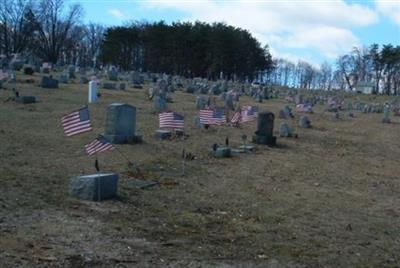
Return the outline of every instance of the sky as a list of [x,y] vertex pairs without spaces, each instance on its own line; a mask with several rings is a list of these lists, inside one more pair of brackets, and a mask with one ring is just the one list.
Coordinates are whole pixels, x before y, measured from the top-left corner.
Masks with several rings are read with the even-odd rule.
[[113,0],[75,0],[82,5],[85,11],[84,21],[104,24],[108,26],[124,25],[128,21],[146,21],[150,22],[163,20],[168,23],[179,21],[225,22],[230,25],[248,30],[256,37],[263,46],[268,44],[273,57],[285,58],[293,61],[304,60],[316,65],[325,61],[333,63],[339,55],[349,52],[354,46],[368,46],[374,43],[400,45],[400,0],[275,0]]

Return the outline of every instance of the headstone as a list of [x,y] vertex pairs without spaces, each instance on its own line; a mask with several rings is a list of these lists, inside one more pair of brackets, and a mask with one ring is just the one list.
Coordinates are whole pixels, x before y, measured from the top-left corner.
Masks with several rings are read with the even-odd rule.
[[10,66],[12,70],[16,71],[20,71],[23,67],[24,63],[21,61],[13,61],[12,63],[11,61],[11,66]]
[[82,84],[87,84],[89,81],[87,77],[85,76],[80,76],[79,83]]
[[88,93],[88,103],[95,103],[97,99],[97,82],[93,81],[91,81],[89,82]]
[[253,142],[270,146],[275,146],[276,144],[276,138],[273,134],[273,128],[275,115],[271,112],[261,112],[258,114],[257,123],[257,129],[255,133],[255,135],[253,135]]
[[300,117],[299,122],[299,126],[303,128],[309,128],[311,127],[311,123],[308,117],[303,115],[303,116]]
[[155,133],[155,137],[160,140],[162,140],[170,138],[172,136],[172,132],[167,130],[156,130]]
[[29,66],[25,66],[27,67],[24,67],[24,74],[27,75],[33,75],[34,71],[33,67]]
[[207,105],[207,99],[205,97],[201,96],[196,96],[196,108],[199,110],[205,109],[205,108]]
[[232,111],[236,110],[235,109],[235,107],[233,97],[232,95],[228,95],[226,100],[225,102],[225,106],[226,108],[231,110]]
[[68,68],[68,72],[69,78],[73,79],[77,78],[75,76],[75,66],[73,65],[69,65]]
[[202,124],[201,124],[199,116],[195,115],[197,116],[193,116],[192,123],[193,128],[201,128],[202,126]]
[[189,85],[186,89],[186,93],[190,93],[193,94],[195,92],[196,88],[194,85]]
[[383,109],[383,117],[381,121],[383,123],[389,123],[391,122],[389,117],[390,109],[389,105],[387,104],[386,103]]
[[19,103],[28,104],[35,103],[36,101],[35,97],[33,96],[20,96],[15,98],[15,101]]
[[137,135],[135,130],[136,124],[136,108],[130,105],[121,103],[114,103],[109,105],[107,109],[106,123],[105,132],[105,137],[113,143],[121,144],[126,143],[136,142],[140,141],[140,136]]
[[41,87],[46,88],[58,88],[58,85],[59,81],[50,77],[45,76],[43,77],[42,78],[41,83]]
[[126,84],[124,83],[120,83],[119,85],[119,89],[122,90],[126,90]]
[[103,89],[112,90],[116,90],[116,83],[110,83],[106,82],[104,83],[103,84]]
[[287,122],[283,122],[280,124],[279,131],[280,137],[292,137],[292,132]]
[[99,201],[116,197],[117,193],[118,181],[118,174],[112,173],[100,173],[96,174],[86,175],[75,177],[70,179],[69,190],[70,195],[78,199],[93,201]]
[[279,117],[282,119],[286,119],[294,117],[293,116],[293,115],[289,106],[287,105],[282,109],[281,109],[279,113]]
[[166,100],[160,96],[155,96],[153,99],[153,105],[154,109],[158,112],[162,112],[166,110],[167,106],[166,104]]
[[111,68],[108,73],[108,76],[109,80],[114,81],[118,81],[118,72],[115,68]]
[[68,74],[64,73],[62,73],[61,75],[60,73],[59,79],[60,83],[62,83],[66,84],[70,81],[69,80]]
[[213,147],[210,151],[213,156],[219,158],[231,157],[232,155],[231,148],[227,147],[219,147],[214,150]]

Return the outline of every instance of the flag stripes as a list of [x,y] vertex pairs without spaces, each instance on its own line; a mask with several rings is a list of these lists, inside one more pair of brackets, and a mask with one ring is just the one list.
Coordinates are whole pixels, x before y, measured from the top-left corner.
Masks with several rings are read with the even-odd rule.
[[86,145],[85,144],[85,149],[86,153],[90,156],[97,153],[103,152],[109,150],[113,150],[114,148],[114,146],[106,140],[103,136],[99,135],[99,137],[94,140],[90,143]]
[[162,128],[168,128],[177,129],[181,130],[184,129],[184,116],[178,114],[173,112],[165,112],[160,114],[159,115],[159,127]]
[[87,132],[91,131],[92,129],[89,117],[88,107],[84,107],[77,111],[75,111],[61,118],[61,123],[64,130],[65,135],[68,137]]

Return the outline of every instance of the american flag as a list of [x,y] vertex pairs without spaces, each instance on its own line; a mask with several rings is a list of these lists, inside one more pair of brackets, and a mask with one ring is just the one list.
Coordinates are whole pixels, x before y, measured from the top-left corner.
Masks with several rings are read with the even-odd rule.
[[241,113],[242,112],[239,111],[235,112],[235,113],[231,119],[231,123],[240,123],[241,121],[241,116],[242,118]]
[[109,150],[113,150],[114,148],[114,146],[106,139],[103,136],[99,135],[98,138],[97,138],[90,143],[86,145],[85,144],[85,149],[86,153],[90,156],[97,153],[103,152]]
[[8,76],[9,76],[7,72],[2,72],[4,71],[0,70],[0,80],[4,80],[8,78]]
[[258,108],[254,106],[244,106],[242,107],[241,118],[242,116],[241,121],[242,123],[254,121],[257,117],[258,113]]
[[226,117],[224,114],[224,109],[222,108],[216,108],[213,110],[200,110],[199,112],[200,122],[201,124],[210,125],[221,125],[225,123],[226,121]]
[[89,117],[89,112],[87,107],[84,107],[67,115],[62,117],[61,119],[61,123],[64,130],[65,135],[68,137],[87,132],[92,130],[92,129]]
[[184,116],[181,115],[173,112],[165,112],[160,114],[159,115],[159,127],[162,128],[182,129],[184,129]]

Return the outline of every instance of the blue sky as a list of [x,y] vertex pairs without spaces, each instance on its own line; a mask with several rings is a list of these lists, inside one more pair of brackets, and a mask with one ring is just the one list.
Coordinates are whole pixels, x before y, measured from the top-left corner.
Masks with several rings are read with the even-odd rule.
[[370,45],[371,43],[400,45],[400,0],[359,0],[355,1],[333,0],[221,0],[83,0],[76,0],[83,5],[85,12],[84,20],[109,25],[122,25],[128,20],[164,21],[168,22],[179,21],[191,21],[222,22],[249,30],[263,45],[268,44],[271,48],[272,56],[286,58],[295,61],[299,59],[305,60],[317,65],[324,61],[333,62],[337,56],[350,50],[354,46]]

